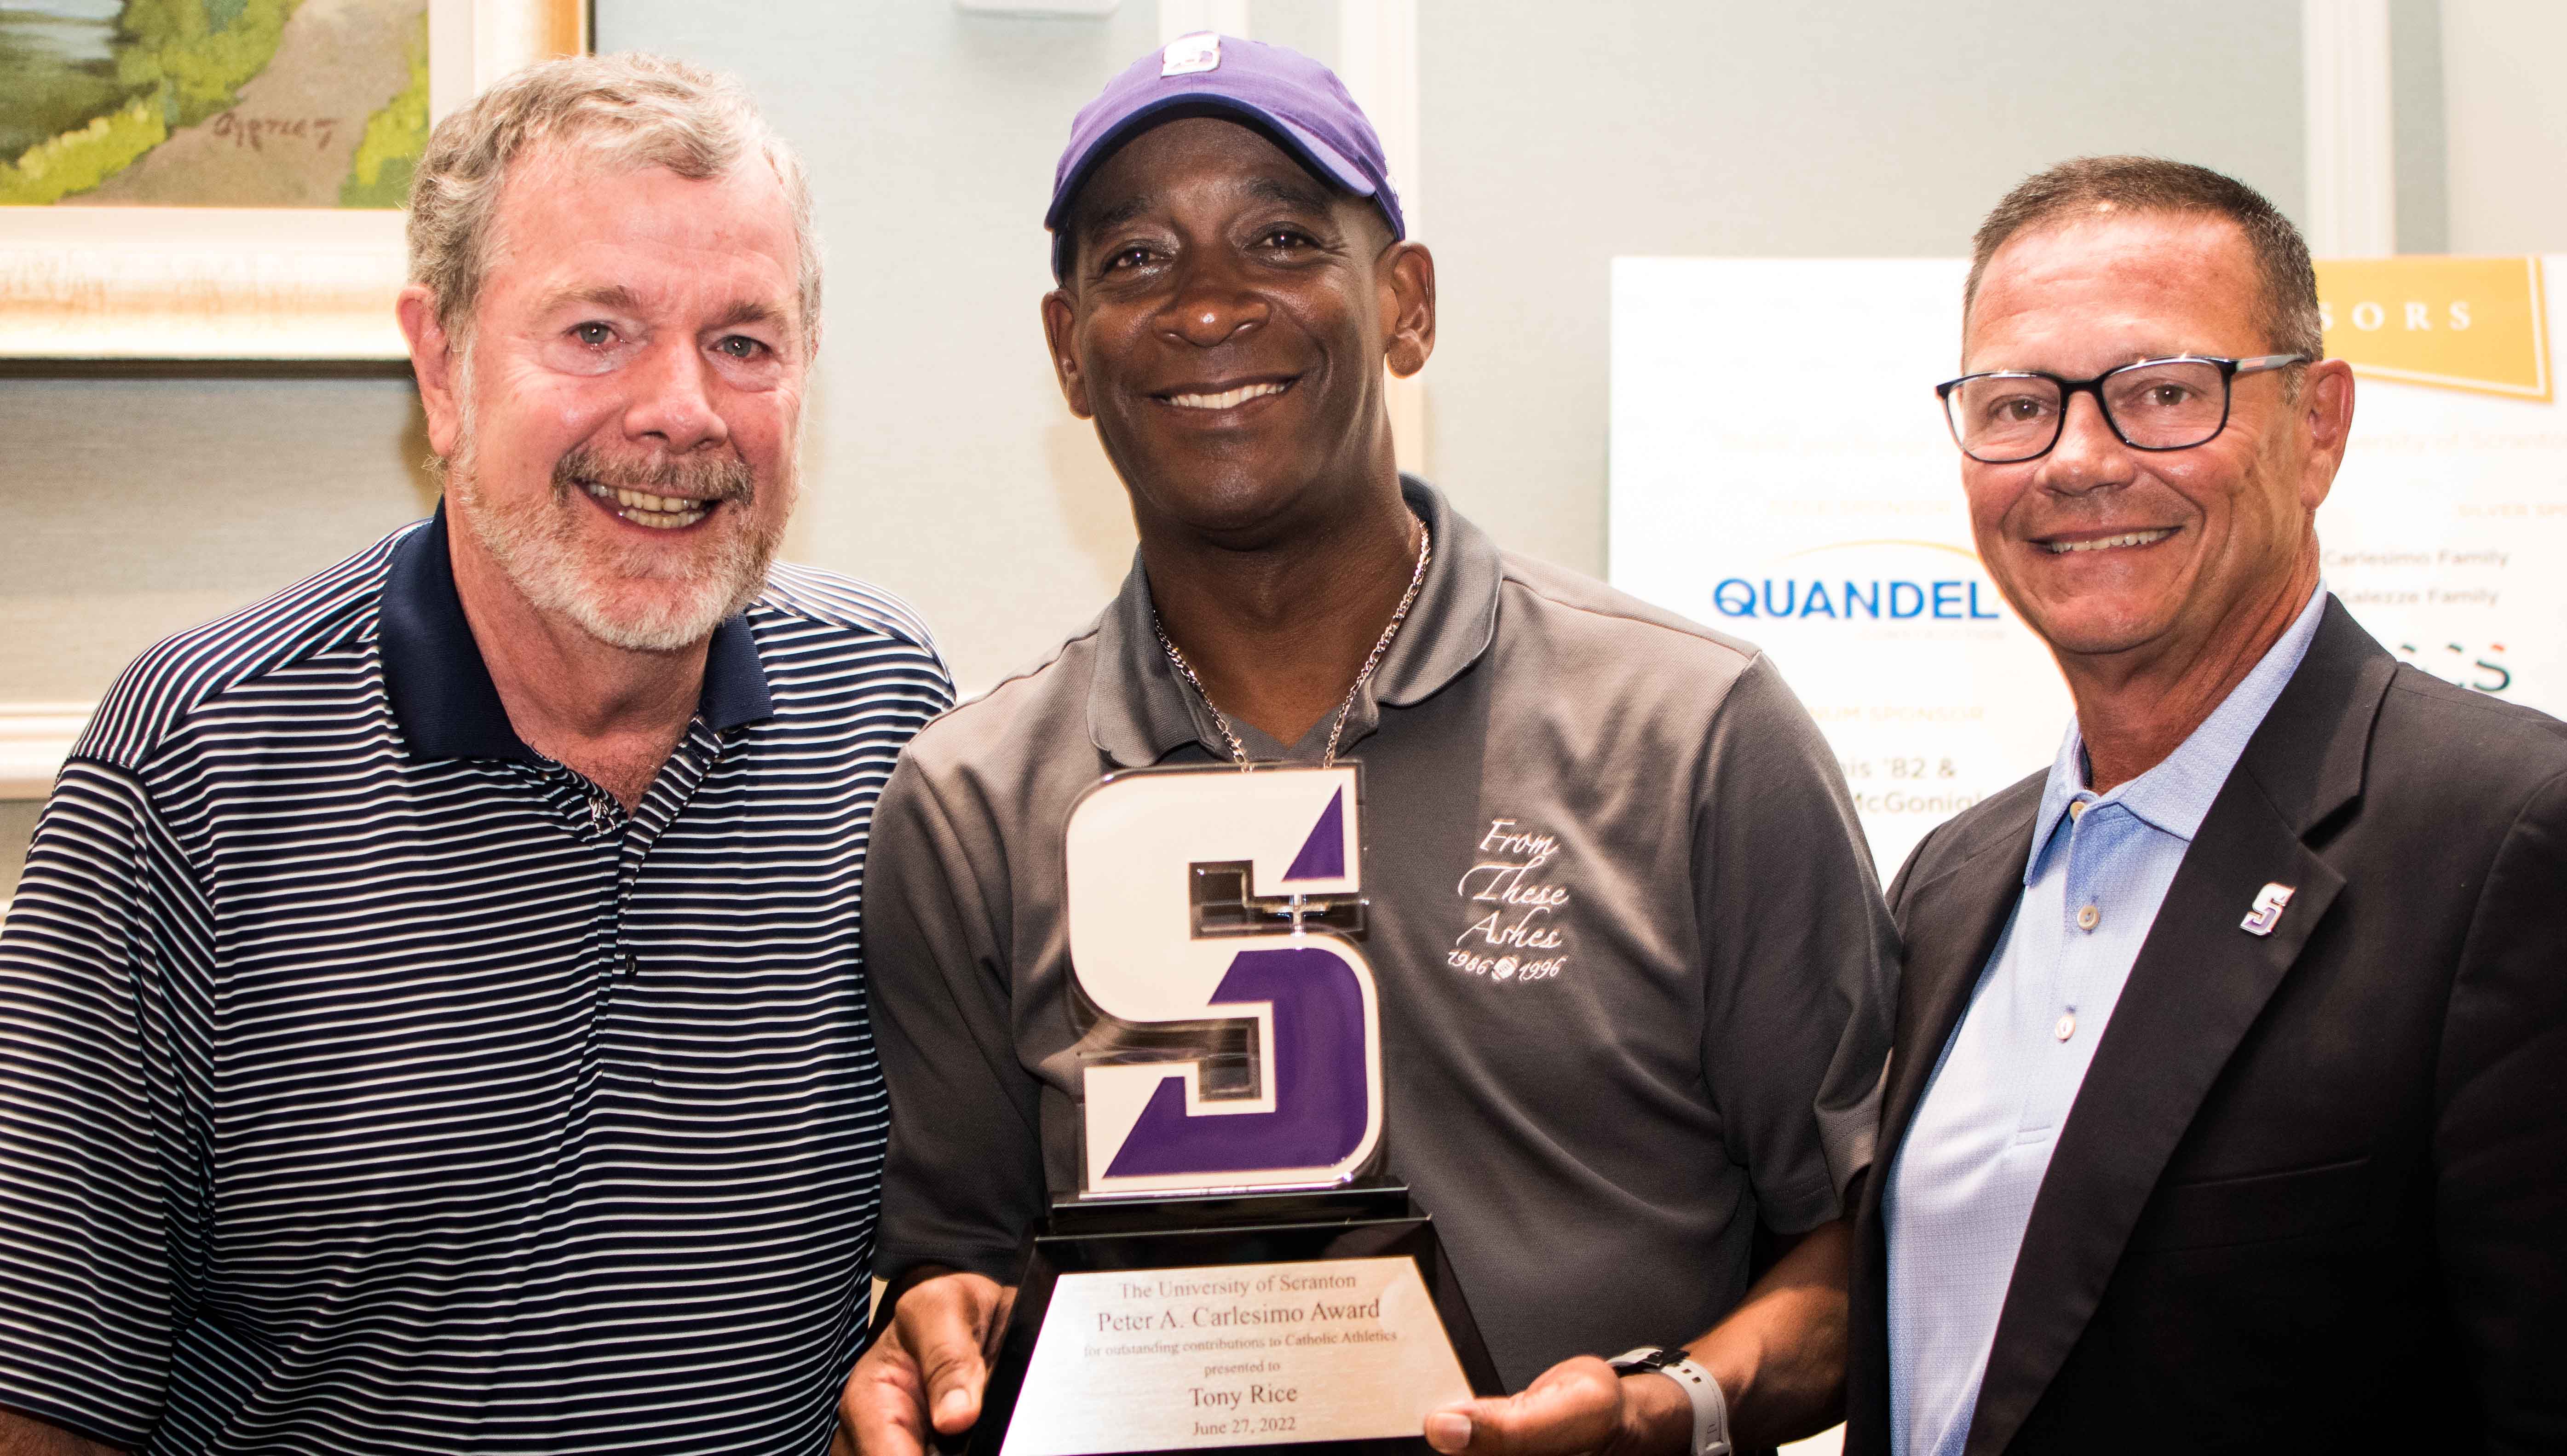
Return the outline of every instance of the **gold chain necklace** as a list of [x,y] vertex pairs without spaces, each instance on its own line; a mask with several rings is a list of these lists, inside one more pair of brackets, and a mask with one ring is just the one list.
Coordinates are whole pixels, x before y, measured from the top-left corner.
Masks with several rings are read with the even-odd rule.
[[[1420,544],[1412,576],[1392,616],[1360,668],[1336,714],[1323,753],[1321,767],[1332,766],[1346,721],[1353,705],[1403,623],[1418,595],[1431,552],[1431,532],[1420,520]],[[1247,771],[1255,766],[1247,749],[1189,662],[1170,639],[1154,605],[1153,614],[1154,631],[1167,656],[1181,677],[1190,684],[1214,719],[1238,766]]]

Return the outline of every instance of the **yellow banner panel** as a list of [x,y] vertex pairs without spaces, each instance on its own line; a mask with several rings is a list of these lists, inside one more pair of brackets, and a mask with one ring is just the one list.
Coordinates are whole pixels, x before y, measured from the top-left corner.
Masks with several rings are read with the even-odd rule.
[[2320,260],[2315,263],[2327,355],[2348,360],[2358,373],[2395,381],[2548,402],[2552,396],[2539,257],[2463,257],[2421,255],[2383,258]]

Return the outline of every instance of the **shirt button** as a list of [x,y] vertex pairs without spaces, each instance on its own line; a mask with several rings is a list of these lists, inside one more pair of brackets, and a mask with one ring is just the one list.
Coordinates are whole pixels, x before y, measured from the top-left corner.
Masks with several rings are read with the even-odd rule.
[[2071,801],[2068,808],[2072,820],[2081,818],[2087,806],[2087,801],[2080,799]]
[[2100,910],[2095,906],[2090,904],[2081,908],[2077,913],[2076,922],[2081,930],[2093,931],[2100,923]]
[[2076,1019],[2073,1010],[2062,1014],[2054,1024],[2054,1034],[2057,1040],[2065,1042],[2073,1036],[2076,1025]]

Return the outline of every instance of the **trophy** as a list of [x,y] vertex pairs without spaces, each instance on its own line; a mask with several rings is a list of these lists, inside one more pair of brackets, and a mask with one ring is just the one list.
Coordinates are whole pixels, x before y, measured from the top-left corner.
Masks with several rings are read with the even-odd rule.
[[1034,1235],[969,1449],[973,1456],[1072,1456],[1284,1446],[1351,1452],[1422,1453],[1425,1414],[1501,1386],[1431,1222],[1381,1170],[1384,1126],[1377,982],[1356,941],[1363,929],[1360,772],[1353,764],[1150,769],[1110,774],[1075,804],[1066,827],[1069,954],[1085,1033],[1077,1047],[1083,1162],[1076,1196],[1054,1201],[1046,1227]]

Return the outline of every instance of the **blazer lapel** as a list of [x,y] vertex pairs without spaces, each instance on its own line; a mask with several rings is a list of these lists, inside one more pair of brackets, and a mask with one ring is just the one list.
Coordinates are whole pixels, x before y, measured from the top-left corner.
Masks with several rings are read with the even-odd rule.
[[[2310,651],[2222,788],[2189,848],[2135,964],[2067,1121],[2031,1213],[1995,1337],[1966,1449],[1970,1456],[1993,1456],[2011,1442],[2093,1316],[2137,1219],[2210,1087],[2322,920],[2343,883],[2340,875],[2306,846],[2303,836],[2359,796],[2371,727],[2395,663],[2331,600]],[[2240,927],[2267,883],[2293,886],[2294,896],[2266,936]]]

